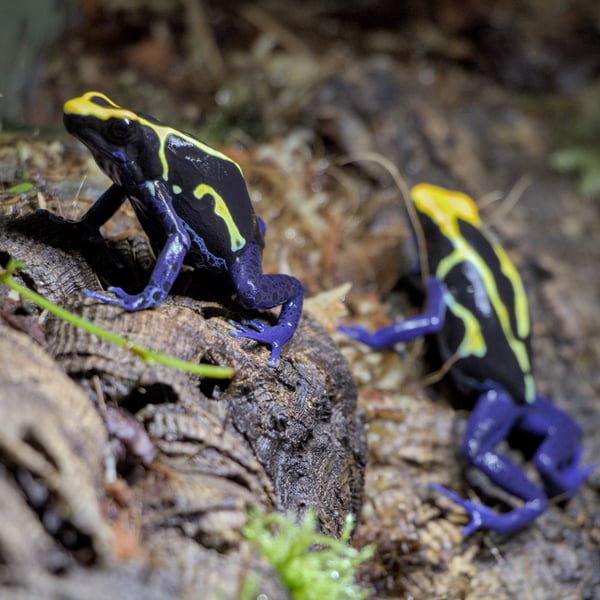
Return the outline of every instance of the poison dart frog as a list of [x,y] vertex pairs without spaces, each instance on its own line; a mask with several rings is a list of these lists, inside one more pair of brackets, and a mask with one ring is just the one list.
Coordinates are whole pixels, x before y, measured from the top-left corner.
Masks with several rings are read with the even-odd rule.
[[[574,495],[592,468],[580,468],[582,434],[578,425],[565,413],[537,393],[532,371],[530,315],[525,290],[519,274],[504,250],[481,221],[475,204],[467,195],[421,183],[411,190],[411,198],[425,242],[427,268],[425,309],[422,313],[371,332],[358,325],[338,327],[347,335],[376,349],[382,349],[429,334],[436,339],[442,361],[450,361],[449,374],[459,390],[474,395],[476,399],[466,429],[461,449],[468,461],[502,489],[522,500],[523,505],[504,513],[498,513],[480,502],[463,499],[455,493],[439,485],[432,486],[463,507],[469,516],[469,522],[462,532],[466,536],[481,528],[507,535],[529,524],[546,509],[549,497],[559,496],[566,500]],[[544,485],[539,486],[528,478],[522,469],[494,448],[510,434],[520,434],[535,439],[538,445],[532,459]]]
[[235,323],[235,335],[252,339],[271,346],[270,366],[276,365],[283,346],[294,334],[301,315],[304,292],[302,284],[294,277],[282,274],[262,274],[262,253],[266,228],[264,222],[255,214],[240,166],[230,158],[188,134],[163,124],[152,117],[120,107],[102,93],[91,91],[64,104],[64,123],[67,131],[88,147],[97,163],[113,183],[75,225],[98,235],[99,229],[128,198],[158,257],[149,281],[141,293],[131,295],[116,286],[107,289],[112,295],[90,291],[85,295],[132,312],[157,306],[166,298],[184,263],[225,274],[231,282],[235,303],[247,309],[265,309],[283,305],[277,324],[270,327],[258,318]]

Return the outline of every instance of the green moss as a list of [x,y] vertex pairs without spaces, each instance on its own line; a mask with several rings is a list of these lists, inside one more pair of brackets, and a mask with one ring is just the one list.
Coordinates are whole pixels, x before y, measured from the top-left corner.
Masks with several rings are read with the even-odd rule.
[[551,164],[556,170],[572,174],[576,176],[578,181],[578,189],[584,196],[597,198],[600,197],[600,146],[596,147],[592,146],[574,146],[559,149],[551,157]]
[[261,515],[252,514],[249,522],[243,531],[246,538],[256,544],[265,558],[271,563],[295,600],[359,600],[367,598],[370,592],[361,588],[355,581],[355,573],[357,566],[372,556],[374,548],[370,546],[357,550],[348,544],[353,527],[353,518],[348,514],[340,540],[317,532],[317,519],[314,511],[308,511],[299,523],[293,514],[284,515],[280,514]]
[[574,175],[577,179],[579,191],[587,197],[600,198],[600,85],[596,84],[588,88],[576,96],[564,99],[557,109],[557,135],[559,148],[551,157],[551,164],[556,170]]

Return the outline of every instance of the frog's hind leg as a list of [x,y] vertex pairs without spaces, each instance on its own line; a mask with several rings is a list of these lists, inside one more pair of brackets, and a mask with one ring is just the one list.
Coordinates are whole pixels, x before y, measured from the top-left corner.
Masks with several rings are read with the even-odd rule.
[[496,485],[507,492],[520,498],[524,501],[523,505],[506,513],[500,514],[478,502],[464,499],[439,485],[432,486],[446,495],[463,507],[469,515],[471,521],[463,530],[463,535],[468,535],[480,528],[490,529],[502,534],[508,534],[518,530],[531,522],[544,511],[547,505],[547,499],[543,490],[528,479],[522,469],[513,463],[504,455],[494,450],[495,446],[506,437],[522,415],[524,406],[515,404],[509,395],[500,390],[493,389],[480,396],[469,419],[462,447],[462,451],[471,464],[481,470]]
[[527,406],[523,418],[519,421],[517,429],[538,437],[542,439],[534,455],[532,460],[544,482],[545,489],[549,497],[562,496],[566,500],[573,496],[592,469],[593,465],[581,468],[580,463],[582,451],[581,441],[582,433],[577,423],[561,410],[543,397],[538,396],[533,404]]
[[283,274],[262,274],[261,257],[261,248],[255,243],[251,243],[246,250],[231,267],[232,278],[236,289],[237,300],[244,307],[250,309],[266,309],[283,305],[276,326],[270,326],[260,319],[247,320],[242,323],[233,323],[238,330],[234,335],[255,340],[271,346],[271,356],[268,363],[271,367],[276,365],[284,344],[290,340],[296,330],[301,316],[304,293],[303,285],[294,277]]

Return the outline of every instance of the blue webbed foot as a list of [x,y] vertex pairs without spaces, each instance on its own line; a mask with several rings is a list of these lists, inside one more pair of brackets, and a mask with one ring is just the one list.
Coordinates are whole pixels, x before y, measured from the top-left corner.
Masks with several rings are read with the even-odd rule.
[[155,307],[161,303],[165,298],[167,294],[162,290],[153,286],[148,286],[139,294],[130,295],[121,288],[117,287],[109,287],[106,291],[114,295],[110,295],[100,292],[86,290],[82,293],[87,297],[93,298],[102,302],[113,306],[117,306],[131,312]]
[[[238,331],[232,332],[234,336],[248,338],[271,346],[271,356],[268,362],[269,366],[276,366],[282,348],[292,337],[298,325],[301,316],[304,291],[302,284],[294,277],[283,274],[262,274],[261,265],[262,245],[255,241],[247,245],[243,253],[230,265],[231,278],[235,286],[237,303],[242,307],[249,310],[259,310],[268,309],[281,305],[278,323],[274,326],[269,325],[260,319],[245,320],[241,323],[232,322]],[[259,221],[259,228],[264,231],[264,222]]]
[[[581,486],[595,468],[595,464],[590,464],[580,469],[577,464],[574,464],[563,470],[561,474],[567,490],[567,497],[570,499],[576,494]],[[583,449],[581,447],[578,456],[581,456]]]
[[257,319],[244,320],[240,323],[232,320],[228,321],[238,330],[230,332],[233,336],[251,339],[267,345],[271,346],[271,356],[267,363],[271,367],[276,366],[281,352],[282,347],[291,337],[293,333],[293,329],[281,325],[271,326],[266,324],[264,320]]
[[469,524],[462,529],[461,533],[465,538],[480,529],[488,529],[504,535],[515,532],[530,523],[543,513],[547,506],[547,499],[541,496],[527,502],[522,506],[500,515],[490,508],[476,501],[464,499],[456,493],[438,484],[431,484],[432,489],[443,494],[462,507],[467,513],[469,517]]
[[264,320],[257,318],[252,319],[243,319],[240,323],[232,320],[228,321],[237,328],[239,329],[239,332],[234,332],[236,335],[244,337],[251,337],[250,335],[244,336],[241,332],[249,333],[252,334],[261,333],[268,329],[272,329],[273,327],[268,325]]

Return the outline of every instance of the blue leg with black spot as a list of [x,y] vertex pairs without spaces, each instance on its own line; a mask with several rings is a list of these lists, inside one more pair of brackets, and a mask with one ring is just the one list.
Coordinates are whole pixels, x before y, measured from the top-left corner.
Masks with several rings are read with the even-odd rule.
[[164,301],[180,271],[185,257],[191,244],[189,235],[173,208],[171,199],[162,183],[150,181],[135,191],[138,204],[133,204],[137,211],[143,209],[143,215],[145,219],[152,219],[159,223],[166,236],[166,241],[159,256],[149,281],[142,292],[132,295],[117,287],[110,287],[107,291],[115,295],[111,296],[100,292],[86,291],[84,295],[94,298],[111,305],[118,306],[128,311],[136,311],[157,306]]
[[262,275],[261,247],[255,242],[251,242],[230,268],[232,279],[236,289],[236,299],[244,307],[250,309],[266,309],[283,305],[276,326],[269,326],[262,320],[254,319],[238,323],[233,323],[238,330],[234,335],[255,340],[271,346],[271,356],[268,362],[269,366],[276,366],[283,346],[293,335],[301,318],[304,290],[302,284],[294,277],[282,274]]
[[427,281],[426,296],[426,304],[424,312],[382,328],[374,332],[369,332],[365,327],[358,325],[347,326],[339,325],[338,330],[352,338],[361,342],[377,350],[388,348],[397,343],[411,341],[425,335],[437,332],[441,329],[444,323],[446,308],[444,300],[445,286],[434,277],[429,277]]

